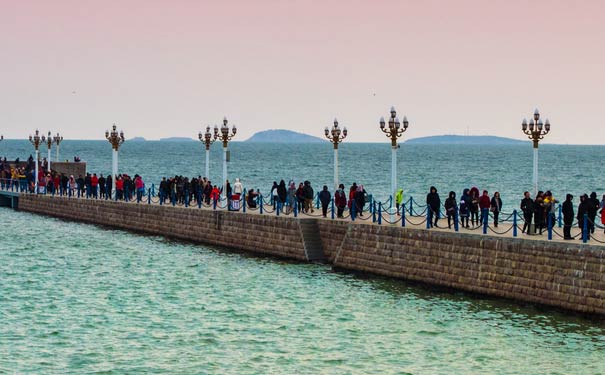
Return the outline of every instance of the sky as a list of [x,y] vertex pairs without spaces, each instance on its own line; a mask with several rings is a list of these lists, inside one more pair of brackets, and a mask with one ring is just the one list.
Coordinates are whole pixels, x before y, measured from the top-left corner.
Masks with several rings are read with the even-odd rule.
[[522,139],[521,121],[537,107],[553,128],[543,143],[604,144],[604,115],[600,113],[605,97],[605,0],[586,1],[384,0],[275,0],[167,1],[0,0],[0,133],[6,138],[25,138],[35,130],[59,132],[67,139],[101,139],[114,122],[130,138],[137,136],[153,139],[176,136],[193,137],[208,125],[219,124],[224,116],[239,127],[235,140],[245,140],[259,130],[288,129],[321,137],[336,116],[349,131],[348,142],[388,142],[378,125],[379,117],[388,116],[391,105],[411,123],[402,139],[444,134],[494,135]]

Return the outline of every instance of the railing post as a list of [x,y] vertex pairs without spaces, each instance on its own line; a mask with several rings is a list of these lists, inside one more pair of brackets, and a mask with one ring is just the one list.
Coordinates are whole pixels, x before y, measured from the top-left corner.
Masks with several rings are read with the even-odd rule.
[[562,205],[559,205],[558,210],[559,211],[558,214],[558,227],[561,228],[562,226]]
[[380,202],[378,202],[378,224],[381,225],[382,223],[382,203]]
[[188,207],[189,205],[189,192],[187,191],[184,192],[185,197],[184,201],[185,207]]
[[351,204],[351,208],[350,212],[351,220],[354,221],[355,221],[355,210],[356,205],[355,201],[352,201]]
[[334,203],[334,198],[332,198],[331,201],[331,219],[333,220],[335,219],[334,206],[335,206]]
[[413,216],[413,201],[412,197],[410,197],[409,202],[409,212],[410,216]]
[[316,196],[316,209],[319,209],[320,206],[319,193]]
[[483,223],[483,234],[487,234],[488,223],[489,219],[489,212],[487,208],[483,208],[485,209],[482,209]]
[[432,218],[432,212],[427,205],[426,216],[426,229],[430,229],[431,228]]
[[171,202],[174,207],[176,204],[176,196],[174,191],[173,190],[171,197]]
[[404,227],[406,226],[405,220],[406,221],[405,217],[406,215],[406,211],[405,206],[402,205],[401,220],[402,223],[401,226]]
[[152,193],[151,190],[148,190],[148,204],[151,204],[151,197]]
[[458,232],[459,230],[459,220],[458,207],[455,207],[454,210],[454,226],[455,232]]
[[371,194],[369,195],[369,199],[370,207],[369,205],[370,213],[374,213],[375,209],[376,208],[375,203],[373,199],[373,195]]
[[588,239],[588,218],[587,214],[584,214],[582,236],[583,243],[587,243]]
[[550,212],[546,215],[548,215],[547,223],[548,227],[548,239],[549,241],[552,240],[552,236],[553,224],[552,219],[553,221],[553,214],[552,216]]
[[517,211],[516,208],[513,212],[513,237],[517,237],[518,233],[517,232]]
[[263,201],[262,194],[259,194],[258,196],[260,201],[259,210],[260,214],[263,214],[263,203],[264,203]]
[[293,207],[294,215],[295,219],[298,215],[298,203],[299,202],[295,201]]
[[152,182],[151,189],[151,195],[155,197],[155,186]]
[[275,207],[276,207],[275,212],[276,210],[276,216],[279,216],[280,214],[280,208],[281,202],[282,201],[278,200]]
[[[377,220],[376,215],[376,210],[375,208],[376,202],[372,202],[374,203],[370,205],[370,206],[372,214],[372,221],[374,224]],[[380,205],[380,202],[379,203]]]
[[243,212],[244,213],[246,213],[246,192],[244,189],[244,192],[242,196],[241,197]]

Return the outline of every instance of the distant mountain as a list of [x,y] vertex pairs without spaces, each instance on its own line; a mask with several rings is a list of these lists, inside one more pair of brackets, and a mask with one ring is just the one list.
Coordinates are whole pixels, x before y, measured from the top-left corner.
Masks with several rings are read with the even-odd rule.
[[405,141],[406,144],[444,144],[459,145],[514,145],[527,143],[524,141],[504,137],[490,136],[471,136],[449,135],[442,135],[438,136],[432,136],[415,138]]
[[288,130],[279,129],[256,132],[253,136],[246,140],[246,142],[265,143],[315,143],[324,142],[324,140],[320,138],[309,135]]
[[160,138],[159,141],[170,142],[175,142],[190,141],[194,141],[194,139],[187,137],[169,137],[167,138]]
[[135,142],[142,142],[146,141],[146,139],[142,137],[136,137],[132,138],[128,141]]

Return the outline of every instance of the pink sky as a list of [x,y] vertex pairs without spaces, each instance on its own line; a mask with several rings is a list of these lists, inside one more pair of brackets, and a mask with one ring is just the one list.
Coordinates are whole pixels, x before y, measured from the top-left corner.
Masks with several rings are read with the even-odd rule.
[[72,139],[99,139],[115,121],[128,137],[141,136],[151,139],[173,136],[194,137],[203,126],[218,124],[224,115],[238,125],[240,141],[257,131],[272,128],[290,129],[319,136],[335,116],[348,128],[351,142],[385,142],[377,121],[393,105],[410,119],[410,127],[404,138],[443,134],[489,134],[523,139],[519,123],[537,107],[552,122],[552,131],[545,141],[556,143],[603,144],[602,106],[605,87],[605,1],[283,1],[64,1],[0,0],[0,131],[7,138],[24,138],[35,130],[59,132]]

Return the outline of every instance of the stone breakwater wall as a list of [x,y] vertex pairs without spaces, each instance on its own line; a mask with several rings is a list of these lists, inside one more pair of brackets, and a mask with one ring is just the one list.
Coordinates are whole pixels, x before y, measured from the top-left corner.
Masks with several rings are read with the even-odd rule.
[[[584,313],[605,315],[605,247],[583,245],[576,243],[564,243],[423,230],[318,219],[319,234],[326,259],[336,268],[363,272],[414,281],[476,293],[557,307]],[[301,218],[284,217],[142,204],[138,205],[107,201],[91,201],[52,197],[21,195],[19,205],[20,210],[101,225],[233,248],[246,251],[306,261],[306,257],[300,223]]]
[[434,231],[372,225],[353,225],[342,222],[324,221],[320,227],[321,235],[324,245],[332,249],[327,256],[335,267],[416,281],[481,294],[552,306],[584,313],[605,315],[605,248],[578,244]]
[[245,215],[234,212],[203,210],[191,208],[117,202],[113,201],[76,199],[58,197],[38,196],[22,194],[19,198],[19,210],[81,222],[99,225],[202,243],[221,246],[262,254],[301,260],[306,259],[299,222],[265,215]]

